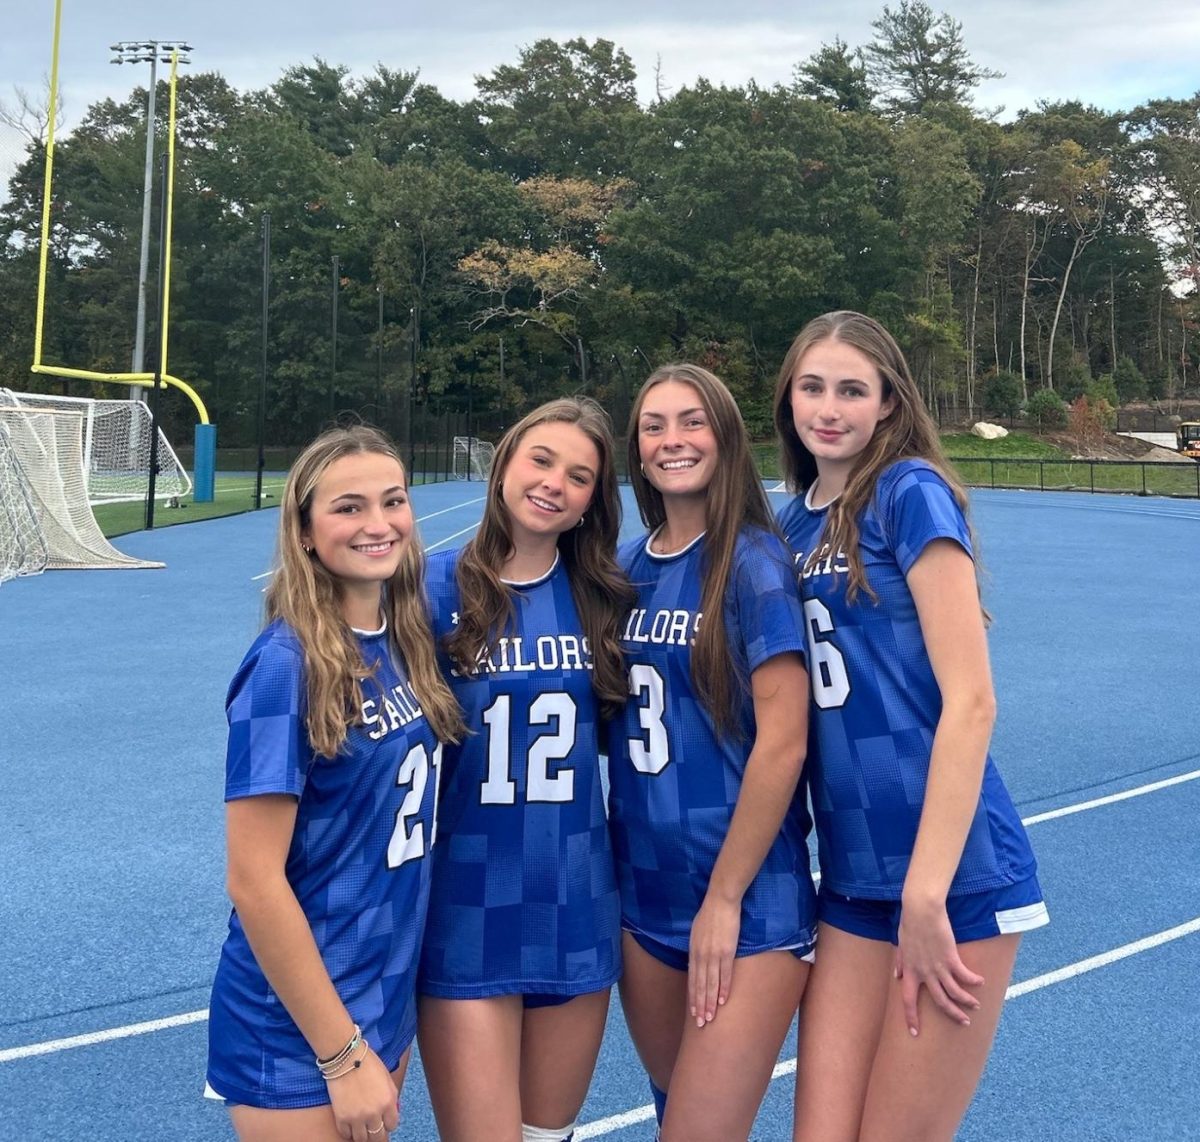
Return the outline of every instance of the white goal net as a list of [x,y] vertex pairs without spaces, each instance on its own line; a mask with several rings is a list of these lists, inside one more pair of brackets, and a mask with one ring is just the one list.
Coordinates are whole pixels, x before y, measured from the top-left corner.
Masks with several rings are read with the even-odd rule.
[[18,575],[34,574],[44,569],[147,568],[163,565],[126,556],[110,544],[99,528],[87,497],[83,463],[83,432],[85,417],[81,412],[28,408],[4,403],[0,393],[0,582]]
[[[91,504],[144,500],[148,494],[151,455],[151,413],[145,402],[122,399],[96,399],[12,392],[5,390],[0,396],[0,404],[15,404],[21,407],[68,411],[82,414],[81,442],[86,493]],[[157,473],[154,498],[165,499],[187,495],[191,490],[191,481],[161,427],[158,431]]]
[[45,535],[39,524],[33,500],[16,452],[4,423],[4,418],[0,415],[0,583],[18,576],[38,574],[45,569],[49,554]]
[[452,461],[452,474],[455,479],[467,480],[474,479],[486,481],[494,458],[495,450],[494,444],[475,437],[455,436],[453,440]]

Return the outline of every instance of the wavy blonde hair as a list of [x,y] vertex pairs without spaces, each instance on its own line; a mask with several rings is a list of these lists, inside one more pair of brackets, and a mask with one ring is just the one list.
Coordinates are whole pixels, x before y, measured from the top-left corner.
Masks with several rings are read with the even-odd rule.
[[847,597],[852,603],[861,589],[875,602],[878,598],[866,578],[860,547],[859,517],[873,496],[880,475],[888,466],[902,459],[921,459],[933,467],[946,482],[964,514],[969,520],[967,492],[946,458],[936,426],[922,400],[901,349],[887,330],[874,319],[853,311],[834,311],[811,320],[794,340],[782,363],[773,400],[774,423],[780,443],[782,468],[789,491],[801,495],[817,480],[816,460],[797,435],[791,407],[791,386],[803,355],[816,344],[826,340],[842,342],[864,354],[879,373],[883,400],[892,399],[892,410],[878,423],[870,440],[854,462],[842,494],[833,501],[819,542],[807,558],[817,557],[825,546],[845,554],[849,568]]
[[576,425],[596,448],[600,462],[593,494],[580,525],[558,535],[556,545],[569,579],[571,592],[593,660],[592,685],[606,716],[615,716],[627,699],[628,685],[618,631],[637,597],[616,561],[615,552],[622,519],[610,416],[590,398],[568,397],[542,404],[507,431],[495,450],[481,523],[475,537],[463,547],[455,569],[462,602],[460,624],[446,640],[447,651],[461,668],[470,671],[482,652],[489,651],[513,624],[513,590],[502,582],[499,571],[514,549],[509,514],[503,500],[503,476],[522,438],[532,428],[553,422]]
[[[379,454],[395,460],[405,470],[397,449],[383,433],[364,424],[326,430],[304,449],[289,471],[282,498],[275,567],[265,600],[266,621],[282,620],[294,631],[303,649],[307,691],[306,731],[316,753],[333,759],[343,747],[349,727],[359,721],[364,698],[363,683],[373,673],[365,666],[356,637],[341,614],[342,582],[304,549],[304,536],[310,525],[312,502],[320,481],[332,463],[350,455]],[[381,603],[388,620],[389,639],[406,664],[412,687],[436,735],[443,740],[459,741],[463,728],[460,710],[439,669],[424,592],[424,553],[415,525],[394,576],[381,587]]]
[[632,407],[628,429],[628,471],[643,523],[652,531],[667,521],[662,494],[647,479],[641,463],[638,422],[647,394],[657,385],[671,381],[692,386],[701,400],[717,443],[718,457],[706,499],[706,531],[703,543],[703,582],[701,608],[704,618],[697,631],[691,662],[692,684],[719,733],[735,730],[740,697],[748,688],[748,680],[731,673],[724,617],[724,602],[739,532],[747,525],[778,535],[777,525],[753,461],[748,434],[735,401],[725,384],[710,371],[690,363],[671,363],[656,369],[643,384]]

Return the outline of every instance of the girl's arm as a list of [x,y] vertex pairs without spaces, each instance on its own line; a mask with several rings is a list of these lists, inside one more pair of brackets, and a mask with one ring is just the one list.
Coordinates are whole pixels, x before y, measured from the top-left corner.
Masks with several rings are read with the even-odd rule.
[[900,933],[896,964],[902,987],[906,1023],[914,1036],[919,1030],[917,1009],[920,986],[925,985],[934,1003],[951,1019],[969,1025],[967,1010],[979,1008],[979,1000],[966,989],[985,982],[961,961],[946,912],[946,901],[978,803],[988,748],[995,717],[995,702],[973,560],[959,545],[948,538],[931,541],[909,570],[906,578],[916,606],[925,645],[942,698],[942,711],[935,731],[924,802],[912,858],[903,888]]
[[[287,795],[261,795],[230,801],[227,806],[228,890],[258,964],[317,1057],[329,1059],[350,1041],[355,1025],[337,993],[322,960],[307,919],[284,872],[294,830],[298,801]],[[362,1138],[382,1120],[388,1130],[394,1129],[398,1120],[396,1089],[384,1063],[368,1048],[360,1067],[327,1082],[337,1129],[344,1138]]]
[[730,825],[712,872],[705,898],[693,922],[689,948],[688,988],[690,1012],[700,1027],[714,1018],[718,1007],[728,1000],[740,928],[742,898],[778,835],[798,783],[805,756],[807,738],[808,676],[799,653],[783,653],[767,660],[751,673],[751,686],[757,730]]

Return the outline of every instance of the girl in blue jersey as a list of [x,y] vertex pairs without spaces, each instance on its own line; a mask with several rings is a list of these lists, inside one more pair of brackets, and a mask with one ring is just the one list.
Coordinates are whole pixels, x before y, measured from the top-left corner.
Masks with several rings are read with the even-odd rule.
[[797,1142],[869,1139],[930,1142],[952,1138],[978,1083],[997,1025],[1021,933],[1048,921],[1024,829],[988,753],[995,707],[964,491],[949,467],[900,349],[881,325],[855,312],[835,312],[814,320],[795,338],[781,369],[773,407],[789,486],[798,495],[780,515],[799,572],[809,644],[815,744],[808,774],[821,856],[820,950],[801,1011],[794,1138]]
[[400,458],[388,439],[373,429],[358,426],[328,431],[307,447],[289,472],[281,506],[276,570],[266,596],[267,626],[248,652],[229,689],[226,783],[229,892],[234,906],[213,987],[209,1027],[208,1094],[227,1100],[238,1137],[252,1142],[380,1140],[398,1124],[398,1097],[415,1031],[415,975],[428,898],[441,742],[461,735],[460,712],[438,669],[422,588],[422,558]]
[[560,399],[537,408],[507,433],[497,448],[478,535],[461,550],[432,558],[427,581],[443,668],[463,708],[468,732],[461,745],[446,751],[429,923],[421,961],[420,1048],[442,1142],[559,1142],[570,1138],[595,1066],[612,986],[620,972],[619,906],[600,781],[598,727],[625,702],[625,678],[617,636],[633,594],[614,561],[620,514],[611,430],[606,412],[589,399]]
[[639,595],[622,633],[631,699],[610,737],[610,816],[621,896],[625,967],[620,992],[631,1036],[650,1075],[665,1142],[731,1142],[747,1138],[804,986],[814,939],[815,903],[805,839],[808,819],[791,808],[805,753],[808,708],[795,697],[806,686],[803,622],[789,555],[777,532],[734,400],[720,379],[695,365],[675,364],[658,369],[643,385],[631,413],[628,469],[648,535],[623,546],[618,557]]

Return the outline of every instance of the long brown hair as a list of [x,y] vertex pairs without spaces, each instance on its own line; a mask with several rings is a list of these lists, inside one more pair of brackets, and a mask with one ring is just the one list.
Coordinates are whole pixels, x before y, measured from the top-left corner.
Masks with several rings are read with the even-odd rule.
[[[364,679],[370,676],[354,634],[341,614],[342,582],[303,548],[303,536],[309,527],[314,493],[330,465],[346,456],[372,453],[385,455],[404,467],[396,448],[384,434],[369,426],[357,425],[326,430],[304,449],[289,471],[282,498],[275,568],[265,599],[266,621],[281,619],[295,632],[303,650],[307,684],[306,730],[315,752],[331,759],[342,749],[349,727],[361,718]],[[439,670],[424,593],[424,553],[415,526],[394,576],[380,589],[391,641],[405,662],[412,686],[428,721],[441,740],[458,740],[463,731],[460,709]]]
[[638,422],[648,391],[668,380],[692,386],[700,399],[717,442],[718,456],[706,499],[706,531],[703,543],[702,621],[697,632],[690,664],[694,689],[721,734],[735,730],[739,693],[748,687],[748,679],[731,676],[727,634],[724,621],[724,605],[738,534],[746,524],[770,532],[778,531],[763,486],[754,464],[747,432],[736,403],[725,384],[710,371],[690,363],[670,363],[655,370],[642,385],[632,407],[628,430],[628,470],[643,523],[653,531],[667,521],[663,497],[644,474],[640,457]]
[[842,493],[831,505],[819,545],[808,557],[818,556],[825,547],[845,554],[849,568],[847,598],[853,602],[861,588],[876,602],[877,598],[866,578],[859,543],[859,517],[874,494],[881,471],[900,459],[914,458],[927,462],[946,481],[965,516],[968,512],[967,492],[947,461],[935,424],[920,396],[902,352],[890,333],[874,319],[853,311],[834,311],[813,319],[801,331],[788,350],[780,370],[773,403],[774,422],[780,443],[782,467],[788,488],[797,495],[805,492],[817,479],[816,460],[797,435],[791,405],[791,386],[802,358],[811,347],[825,340],[839,341],[859,351],[873,364],[882,382],[882,399],[892,401],[892,409],[877,425],[868,444],[854,462]]
[[491,469],[482,521],[474,538],[464,546],[457,562],[456,576],[462,602],[460,623],[446,641],[447,653],[467,672],[513,626],[513,591],[501,581],[500,570],[513,551],[511,524],[502,489],[505,472],[522,438],[531,428],[550,423],[573,424],[595,445],[600,461],[592,498],[579,525],[557,536],[557,550],[566,570],[575,606],[592,655],[592,685],[605,714],[612,717],[627,700],[628,687],[618,633],[637,597],[615,559],[621,516],[611,423],[607,413],[590,398],[568,397],[544,403],[510,428],[498,444]]

